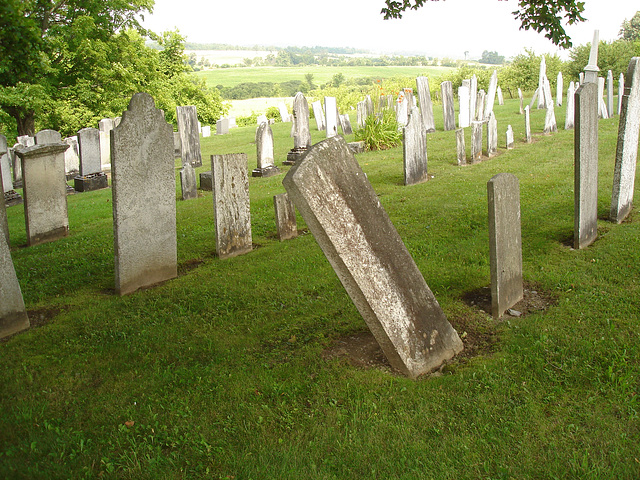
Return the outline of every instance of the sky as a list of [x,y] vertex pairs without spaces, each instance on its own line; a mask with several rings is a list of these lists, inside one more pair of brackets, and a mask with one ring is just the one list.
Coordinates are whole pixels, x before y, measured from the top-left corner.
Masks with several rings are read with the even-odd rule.
[[[459,0],[427,1],[419,10],[405,12],[402,19],[384,20],[380,11],[384,5],[384,0],[323,0],[316,2],[301,0],[239,0],[234,1],[198,0],[156,0],[153,14],[146,14],[142,25],[157,33],[177,29],[191,43],[219,43],[243,46],[265,45],[281,47],[300,46],[351,47],[377,53],[417,54],[438,57],[464,58],[467,51],[469,59],[478,59],[486,49],[509,58],[524,52],[525,47],[537,53],[556,53],[564,59],[568,58],[568,52],[557,47],[541,33],[519,29],[521,23],[510,13],[518,8],[517,0]],[[636,0],[584,0],[586,22],[565,27],[575,46],[591,42],[594,30],[598,28],[600,40],[617,40],[622,21],[633,17],[640,7]]]

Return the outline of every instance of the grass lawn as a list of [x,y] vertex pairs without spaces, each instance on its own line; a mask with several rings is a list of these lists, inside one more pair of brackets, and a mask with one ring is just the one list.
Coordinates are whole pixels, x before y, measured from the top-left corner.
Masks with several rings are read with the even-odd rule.
[[[299,238],[280,243],[276,238],[272,195],[284,192],[281,181],[288,168],[280,164],[293,144],[289,124],[274,124],[276,162],[284,174],[269,178],[250,178],[253,252],[222,261],[216,257],[211,192],[190,201],[177,201],[179,278],[122,298],[115,296],[111,194],[110,189],[68,196],[70,236],[52,243],[27,248],[22,207],[8,208],[13,260],[34,328],[0,343],[0,478],[239,479],[635,479],[640,477],[640,242],[640,221],[635,207],[629,220],[618,226],[606,221],[610,204],[618,118],[600,121],[598,241],[581,252],[568,247],[573,231],[573,130],[543,136],[544,110],[532,110],[533,144],[524,144],[524,117],[517,114],[517,100],[497,107],[500,155],[472,166],[456,167],[455,132],[442,132],[442,111],[436,107],[436,133],[428,135],[430,181],[416,186],[403,187],[402,147],[357,156],[388,214],[446,314],[465,342],[465,352],[436,374],[414,381],[394,374],[381,361],[366,369],[327,351],[346,338],[362,335],[367,328],[301,218]],[[490,283],[486,182],[499,172],[511,172],[520,179],[524,270],[526,284],[551,300],[547,309],[497,321],[464,299]],[[212,154],[247,152],[249,170],[256,167],[255,127],[241,127],[226,135],[201,139],[206,171]],[[506,125],[514,126],[516,149],[504,150]],[[313,143],[324,138],[311,121]],[[559,125],[564,125],[564,107],[555,109]]]

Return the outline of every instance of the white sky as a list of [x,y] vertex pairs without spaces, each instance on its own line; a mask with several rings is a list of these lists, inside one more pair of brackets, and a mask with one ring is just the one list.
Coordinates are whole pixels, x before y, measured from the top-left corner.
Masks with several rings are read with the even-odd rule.
[[[520,23],[511,14],[517,7],[517,0],[464,0],[428,1],[419,10],[406,12],[402,19],[384,20],[380,12],[384,4],[384,0],[324,0],[317,2],[306,0],[238,0],[234,1],[206,0],[156,0],[153,14],[145,16],[144,26],[158,33],[176,28],[192,43],[221,43],[234,45],[313,46],[350,47],[363,49],[376,53],[413,53],[437,57],[464,58],[464,52],[469,51],[469,58],[479,58],[484,50],[495,51],[508,58],[524,52],[524,47],[531,48],[537,53],[558,53],[565,59],[568,52],[557,49],[541,32],[519,30]],[[575,46],[591,42],[595,28],[600,31],[600,40],[617,40],[621,23],[626,19],[631,19],[640,8],[640,3],[635,0],[585,0],[585,22],[566,28]]]

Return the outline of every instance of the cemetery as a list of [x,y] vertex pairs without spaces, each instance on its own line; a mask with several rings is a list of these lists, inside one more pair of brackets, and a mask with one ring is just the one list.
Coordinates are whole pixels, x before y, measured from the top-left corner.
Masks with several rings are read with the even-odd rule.
[[[633,197],[640,111],[640,65],[632,59],[622,89],[600,89],[598,80],[614,74],[588,68],[578,87],[559,76],[550,82],[542,63],[537,91],[507,96],[494,71],[485,85],[470,77],[458,88],[442,81],[440,98],[430,97],[428,77],[420,76],[391,98],[362,98],[357,110],[340,111],[334,96],[320,101],[296,94],[292,114],[283,103],[281,121],[234,127],[232,117],[218,118],[215,136],[199,125],[196,106],[177,106],[177,132],[149,93],[135,93],[121,116],[78,131],[79,160],[64,157],[75,145],[49,129],[38,132],[33,145],[16,145],[22,180],[2,179],[13,192],[0,207],[0,363],[1,401],[0,473],[8,478],[295,478],[615,478],[632,478],[639,472],[640,350],[640,228]],[[393,148],[366,151],[361,144],[362,120],[392,108],[402,142]],[[70,187],[89,175],[100,176],[101,186],[68,194]]]

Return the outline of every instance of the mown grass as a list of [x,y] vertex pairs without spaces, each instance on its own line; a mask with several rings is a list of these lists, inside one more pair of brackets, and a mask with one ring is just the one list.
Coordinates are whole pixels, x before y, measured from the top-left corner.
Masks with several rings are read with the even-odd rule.
[[[0,478],[79,478],[172,479],[176,478],[301,479],[383,478],[387,479],[636,478],[640,477],[639,362],[640,260],[638,210],[621,226],[599,220],[599,239],[586,250],[576,251],[565,245],[573,230],[573,130],[542,136],[544,112],[532,110],[535,143],[524,144],[523,119],[514,100],[497,107],[501,155],[473,166],[456,167],[454,131],[428,135],[430,182],[403,187],[402,148],[358,155],[358,159],[430,287],[468,347],[473,334],[492,335],[498,341],[473,358],[461,356],[445,368],[444,374],[412,381],[382,368],[361,369],[322,353],[335,339],[367,329],[316,243],[309,233],[283,243],[276,241],[272,196],[283,191],[282,176],[250,179],[254,252],[228,260],[216,259],[211,193],[203,193],[196,201],[177,201],[179,278],[120,299],[113,292],[113,241],[110,190],[68,196],[71,235],[54,243],[27,248],[22,208],[9,208],[12,254],[27,306],[35,321],[42,315],[49,321],[0,343]],[[464,294],[489,285],[486,181],[499,172],[512,172],[520,178],[525,280],[556,300],[548,310],[498,322],[463,301]],[[609,208],[618,119],[600,121],[599,216],[605,219]],[[206,170],[211,154],[247,152],[249,169],[255,168],[254,128],[246,127],[201,141]],[[289,124],[275,124],[274,129],[278,165],[293,145]],[[515,151],[502,148],[507,123],[513,125],[517,142]],[[563,124],[564,108],[557,108],[558,124]],[[314,143],[324,137],[312,127]],[[438,129],[442,128],[441,112],[436,111]]]

